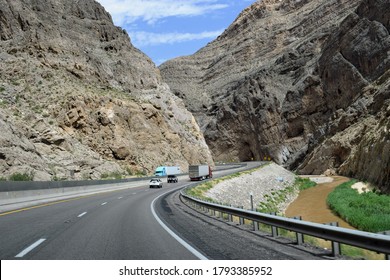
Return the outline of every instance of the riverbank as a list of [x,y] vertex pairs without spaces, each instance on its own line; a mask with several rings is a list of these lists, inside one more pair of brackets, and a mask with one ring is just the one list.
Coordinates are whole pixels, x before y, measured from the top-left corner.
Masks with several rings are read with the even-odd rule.
[[[253,199],[254,209],[259,208],[263,205],[273,202],[274,209],[271,211],[284,215],[288,217],[301,216],[303,220],[321,223],[338,222],[341,227],[353,228],[329,209],[326,203],[326,199],[329,193],[333,191],[335,187],[350,179],[338,176],[299,176],[308,179],[318,184],[315,187],[300,191],[293,187],[297,176],[293,173],[274,163],[269,164],[250,173],[244,175],[220,182],[207,191],[204,195],[212,200],[237,207],[242,207],[245,209],[251,209],[251,194]],[[279,201],[275,201],[280,197]]]

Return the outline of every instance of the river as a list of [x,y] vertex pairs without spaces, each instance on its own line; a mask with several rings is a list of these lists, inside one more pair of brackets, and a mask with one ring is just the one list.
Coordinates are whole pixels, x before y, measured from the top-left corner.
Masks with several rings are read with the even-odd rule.
[[298,198],[291,203],[288,207],[285,213],[286,217],[302,216],[302,220],[320,223],[338,222],[340,227],[355,229],[332,212],[328,207],[326,203],[327,196],[334,188],[351,179],[344,177],[338,176],[334,176],[332,182],[320,183],[315,187],[304,190],[300,192]]

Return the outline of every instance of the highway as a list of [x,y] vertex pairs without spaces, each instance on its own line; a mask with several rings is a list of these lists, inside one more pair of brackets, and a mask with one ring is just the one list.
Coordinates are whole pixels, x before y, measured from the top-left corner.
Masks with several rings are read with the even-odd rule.
[[[270,244],[270,240],[259,237],[206,217],[194,211],[181,202],[177,190],[190,183],[187,177],[181,177],[178,183],[164,185],[162,189],[151,189],[145,184],[127,189],[87,196],[32,208],[0,215],[0,258],[4,260],[8,259],[69,260],[179,260],[206,259],[317,259],[315,255],[298,250],[280,243]],[[215,172],[215,177],[238,171],[232,170]]]

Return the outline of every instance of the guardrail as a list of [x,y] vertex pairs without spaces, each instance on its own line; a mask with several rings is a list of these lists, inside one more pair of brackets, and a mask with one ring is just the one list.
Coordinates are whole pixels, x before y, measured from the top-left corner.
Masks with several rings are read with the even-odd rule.
[[258,230],[258,223],[266,224],[272,227],[272,234],[275,238],[278,234],[277,228],[282,228],[296,233],[297,244],[303,243],[303,234],[312,236],[332,241],[332,251],[333,255],[341,255],[340,245],[341,243],[385,254],[387,260],[389,260],[390,254],[390,236],[379,234],[366,232],[344,228],[340,228],[335,226],[315,223],[292,218],[289,218],[268,214],[222,205],[201,200],[197,198],[187,195],[184,188],[181,192],[181,196],[193,203],[210,210],[219,212],[221,217],[225,214],[229,215],[229,220],[232,221],[232,216],[239,217],[241,221],[245,219],[252,221],[254,226],[254,230]]

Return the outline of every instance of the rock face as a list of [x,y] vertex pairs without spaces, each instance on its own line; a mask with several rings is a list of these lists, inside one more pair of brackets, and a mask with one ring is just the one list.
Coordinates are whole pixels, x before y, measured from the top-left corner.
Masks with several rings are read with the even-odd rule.
[[221,36],[193,55],[172,60],[160,66],[162,75],[176,95],[184,99],[188,109],[194,113],[216,160],[237,160],[262,159],[270,156],[277,162],[306,174],[332,172],[369,180],[383,190],[390,191],[388,117],[390,74],[389,2],[384,0],[263,0],[254,4],[242,12],[236,20]]
[[11,0],[0,0],[0,177],[6,178],[13,173],[34,173],[34,180],[99,178],[110,173],[152,173],[157,165],[179,164],[184,171],[189,164],[208,162],[212,165],[212,158],[201,132],[192,114],[186,110],[182,101],[174,95],[162,80],[159,71],[148,57],[132,46],[126,31],[113,25],[111,17],[100,4],[92,0]]

